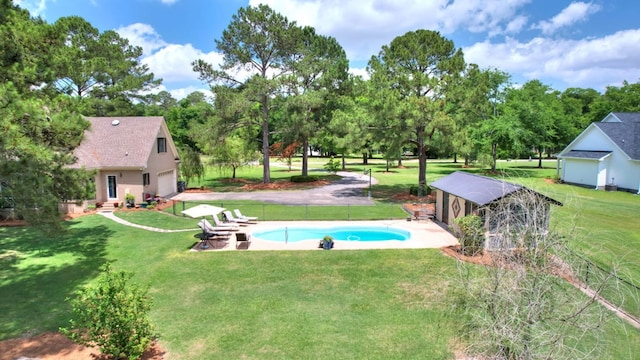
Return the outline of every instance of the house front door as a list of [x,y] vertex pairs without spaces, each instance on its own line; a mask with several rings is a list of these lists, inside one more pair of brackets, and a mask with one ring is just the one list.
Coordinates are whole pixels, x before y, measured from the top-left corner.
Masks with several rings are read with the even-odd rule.
[[108,199],[117,199],[117,185],[116,176],[114,175],[108,175],[107,178],[107,183]]

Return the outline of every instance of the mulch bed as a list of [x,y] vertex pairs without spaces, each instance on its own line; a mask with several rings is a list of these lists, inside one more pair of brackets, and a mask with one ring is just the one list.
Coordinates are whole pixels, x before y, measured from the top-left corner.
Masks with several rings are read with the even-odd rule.
[[[85,347],[74,343],[63,335],[55,332],[47,332],[35,336],[29,337],[18,338],[0,341],[0,360],[13,360],[21,358],[48,360],[76,360],[81,359],[106,360],[107,358],[101,355],[98,349],[89,347]],[[159,344],[155,343],[142,356],[141,360],[161,360],[165,358],[165,351],[161,348]]]
[[493,263],[492,259],[487,253],[483,251],[478,254],[473,256],[465,255],[462,251],[461,245],[450,245],[452,246],[441,247],[441,252],[447,256],[449,256],[461,261],[481,265],[492,265]]

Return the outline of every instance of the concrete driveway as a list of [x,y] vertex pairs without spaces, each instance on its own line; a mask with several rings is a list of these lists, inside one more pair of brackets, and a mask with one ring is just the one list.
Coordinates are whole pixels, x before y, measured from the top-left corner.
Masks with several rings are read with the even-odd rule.
[[[374,205],[373,201],[369,199],[367,195],[369,184],[369,175],[364,175],[359,173],[347,172],[337,172],[342,179],[326,186],[311,189],[301,190],[273,191],[229,192],[193,193],[180,193],[172,197],[173,200],[188,201],[229,200],[255,200],[278,204],[291,205],[368,205]],[[375,185],[378,181],[371,177],[371,183]]]

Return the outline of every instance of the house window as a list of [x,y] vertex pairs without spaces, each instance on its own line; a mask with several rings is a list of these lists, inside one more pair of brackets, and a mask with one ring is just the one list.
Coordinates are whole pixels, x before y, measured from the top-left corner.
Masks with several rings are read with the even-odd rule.
[[146,186],[150,184],[150,177],[149,173],[143,173],[143,186]]
[[157,149],[158,153],[164,153],[167,151],[166,148],[166,138],[157,138]]

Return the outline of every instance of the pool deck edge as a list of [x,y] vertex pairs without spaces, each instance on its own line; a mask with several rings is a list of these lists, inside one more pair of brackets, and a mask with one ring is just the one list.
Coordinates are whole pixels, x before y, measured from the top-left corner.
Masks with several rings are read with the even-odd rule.
[[[458,244],[458,240],[447,231],[431,220],[411,221],[396,219],[394,220],[362,221],[263,221],[240,228],[240,232],[250,234],[261,231],[267,231],[283,227],[302,227],[306,226],[315,227],[371,226],[399,228],[411,232],[411,238],[407,240],[365,241],[361,242],[336,240],[333,250],[376,249],[400,249],[423,248],[438,248]],[[265,240],[251,236],[251,243],[248,250],[318,250],[318,240],[310,240],[287,243]],[[227,246],[220,250],[236,250],[236,244],[234,236]]]

